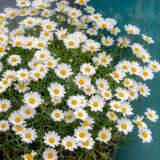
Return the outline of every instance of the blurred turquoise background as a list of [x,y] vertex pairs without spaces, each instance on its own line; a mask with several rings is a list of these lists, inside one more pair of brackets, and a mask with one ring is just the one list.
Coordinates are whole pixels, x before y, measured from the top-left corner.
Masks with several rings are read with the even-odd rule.
[[[118,26],[122,27],[126,24],[131,24],[135,25],[141,29],[142,33],[152,37],[155,41],[155,45],[150,45],[149,49],[148,49],[153,59],[160,61],[160,0],[91,0],[90,4],[96,9],[96,12],[100,12],[104,17],[108,17],[115,18],[118,22]],[[160,160],[160,121],[157,123],[148,123],[150,128],[153,132],[153,139],[152,143],[148,144],[143,144],[140,139],[136,138],[128,141],[129,144],[125,146],[121,145],[121,149],[116,152],[115,160]],[[157,111],[160,116],[160,74],[156,74],[154,80],[147,83],[151,90],[151,95],[143,100],[138,100],[134,106],[134,111],[139,113],[139,112],[143,114],[147,107],[151,107]],[[129,137],[136,137],[137,131],[136,133],[136,129]]]

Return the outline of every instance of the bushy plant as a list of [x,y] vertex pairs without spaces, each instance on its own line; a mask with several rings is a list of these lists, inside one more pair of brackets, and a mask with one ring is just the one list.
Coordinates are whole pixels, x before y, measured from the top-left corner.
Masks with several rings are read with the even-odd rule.
[[[125,141],[128,134],[136,127],[138,131],[138,137],[145,143],[151,142],[152,138],[152,133],[145,122],[148,119],[153,122],[157,122],[158,116],[153,109],[147,108],[144,115],[134,115],[133,101],[137,100],[140,96],[147,97],[150,95],[150,90],[144,82],[153,79],[154,73],[160,71],[160,64],[151,59],[150,55],[144,46],[155,43],[152,38],[140,33],[140,29],[130,24],[124,26],[125,33],[116,26],[116,20],[112,18],[103,18],[101,14],[95,12],[93,8],[86,3],[90,0],[76,0],[72,2],[66,1],[44,0],[16,0],[16,4],[19,8],[5,8],[4,13],[0,13],[0,117],[0,149],[1,159],[6,160],[19,160],[23,159],[28,160],[57,160],[108,160],[112,159],[114,151],[117,147],[117,143]],[[15,29],[10,29],[10,22],[18,15],[20,20]]]

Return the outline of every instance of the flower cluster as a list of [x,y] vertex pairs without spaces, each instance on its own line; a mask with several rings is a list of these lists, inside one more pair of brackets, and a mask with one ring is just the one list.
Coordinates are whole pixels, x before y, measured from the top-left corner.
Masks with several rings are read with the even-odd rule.
[[[152,141],[152,133],[145,121],[146,118],[152,122],[156,122],[158,118],[157,112],[148,107],[143,115],[135,115],[132,102],[136,100],[141,96],[146,97],[150,95],[150,90],[144,82],[144,81],[153,79],[154,73],[160,71],[160,65],[157,61],[151,60],[151,56],[141,43],[145,44],[154,44],[152,38],[142,34],[139,28],[130,24],[124,26],[126,36],[119,36],[124,34],[116,25],[116,20],[111,18],[103,18],[101,14],[95,13],[94,8],[86,4],[90,0],[75,0],[74,5],[67,1],[56,2],[53,0],[33,0],[32,2],[28,0],[16,0],[16,4],[19,8],[5,8],[4,13],[0,13],[0,79],[0,115],[2,115],[0,121],[0,132],[15,135],[14,140],[18,136],[19,143],[28,145],[35,144],[37,149],[28,148],[21,157],[27,160],[31,160],[35,157],[43,157],[44,160],[56,160],[64,150],[71,151],[76,151],[79,147],[83,150],[94,150],[99,143],[110,146],[121,137],[126,135],[132,131],[135,126],[138,130],[138,136],[144,143]],[[10,30],[9,25],[10,20],[18,16],[22,17],[15,29]],[[134,41],[134,36],[141,36],[141,42]],[[54,10],[50,8],[53,3],[55,6]]]

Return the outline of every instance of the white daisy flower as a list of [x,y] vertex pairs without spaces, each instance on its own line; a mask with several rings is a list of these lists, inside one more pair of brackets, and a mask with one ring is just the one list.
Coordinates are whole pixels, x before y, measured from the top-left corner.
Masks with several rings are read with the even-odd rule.
[[65,79],[71,76],[73,73],[70,65],[63,63],[62,64],[58,64],[55,70],[57,76],[63,79]]
[[138,136],[142,139],[143,143],[150,143],[152,140],[152,133],[149,129],[145,128],[143,128],[138,131],[138,133],[139,131]]
[[100,47],[100,43],[97,42],[93,40],[87,40],[83,46],[83,49],[84,51],[93,52],[91,53],[99,51]]
[[75,120],[75,116],[72,110],[70,110],[65,112],[64,113],[64,119],[66,122],[67,123],[71,123]]
[[106,116],[110,119],[108,120],[115,121],[117,120],[117,116],[114,112],[110,111],[108,112],[107,112]]
[[24,95],[24,103],[31,107],[32,109],[33,107],[33,109],[38,107],[42,102],[41,96],[36,92],[29,92],[25,94]]
[[89,100],[89,105],[88,103],[89,107],[90,105],[91,111],[96,111],[94,112],[101,111],[102,113],[103,109],[103,108],[105,104],[104,100],[99,96],[95,95],[96,96],[92,96]]
[[155,110],[150,109],[152,108],[147,108],[147,111],[145,113],[146,116],[150,121],[155,122],[157,121],[159,117],[158,116]]
[[103,45],[107,46],[108,47],[113,45],[114,43],[114,39],[112,37],[108,36],[109,37],[102,37],[102,41]]
[[130,24],[126,25],[124,27],[128,34],[137,35],[135,34],[140,34],[140,29],[137,27]]
[[89,2],[89,0],[76,0],[75,3],[82,5],[87,5],[87,2]]
[[29,128],[28,128],[24,129],[24,130],[20,136],[21,136],[23,142],[27,143],[28,144],[33,142],[33,140],[34,142],[37,137],[37,134],[35,129]]
[[8,130],[9,130],[10,127],[8,121],[4,120],[1,120],[0,123],[0,131],[4,132]]
[[114,35],[117,35],[120,31],[121,30],[117,27],[109,29],[110,33]]
[[17,77],[19,81],[23,81],[28,80],[29,73],[27,69],[21,69],[16,72],[16,77]]
[[142,45],[138,43],[134,43],[130,46],[134,54],[136,54],[136,55],[142,52],[143,50],[144,52],[144,49]]
[[81,103],[78,95],[74,95],[76,96],[70,96],[68,100],[67,101],[67,105],[72,109],[76,109],[80,107],[80,103]]
[[44,160],[57,160],[58,158],[57,153],[58,155],[58,152],[52,148],[46,148],[43,152],[43,154],[42,155]]
[[56,34],[58,39],[61,40],[65,39],[67,36],[67,29],[63,28],[59,28],[61,29],[57,29],[55,33]]
[[20,125],[12,126],[12,130],[14,131],[16,135],[21,135],[25,129],[26,128],[26,124],[22,124],[24,125]]
[[92,85],[88,85],[84,87],[83,90],[85,93],[85,94],[89,95],[89,96],[94,94],[96,91],[94,86]]
[[16,5],[19,7],[26,7],[30,6],[30,1],[26,0],[16,0]]
[[93,118],[87,117],[81,124],[81,126],[89,130],[90,129],[92,129],[93,125],[95,122]]
[[98,89],[104,91],[102,90],[106,90],[109,89],[109,85],[107,80],[100,78],[101,79],[96,79],[96,84]]
[[87,129],[82,127],[77,127],[79,128],[75,129],[74,134],[78,142],[79,141],[84,141],[88,139],[89,136],[90,138],[90,134]]
[[24,119],[28,119],[33,118],[36,113],[35,109],[34,109],[27,105],[24,105],[26,106],[22,106],[20,109],[20,112]]
[[19,82],[18,84],[14,84],[16,90],[21,93],[24,93],[29,90],[28,83],[29,82]]
[[140,75],[141,69],[143,68],[141,68],[139,63],[135,61],[133,61],[132,63],[131,61],[130,67],[130,71],[129,69],[130,74]]
[[145,62],[149,63],[150,61],[151,56],[150,55],[147,50],[144,49],[142,52],[137,55],[136,56],[140,58],[145,64]]
[[150,90],[147,85],[140,82],[139,81],[138,86],[139,93],[145,97],[149,96],[150,94]]
[[88,116],[87,112],[83,109],[79,108],[80,109],[76,109],[74,112],[76,118],[83,120],[85,120]]
[[134,124],[135,122],[136,124],[139,129],[146,128],[147,126],[145,122],[143,122],[143,118],[145,118],[143,116],[139,116],[137,115],[133,120]]
[[53,131],[49,131],[48,133],[45,133],[44,138],[43,136],[44,142],[45,144],[49,146],[54,148],[54,147],[59,145],[61,137],[60,139],[60,137],[57,133]]
[[116,126],[119,131],[124,133],[126,135],[133,130],[133,125],[131,121],[128,119],[122,118],[117,121],[117,125]]
[[48,90],[51,96],[52,97],[56,97],[54,96],[61,97],[62,99],[62,96],[63,98],[66,92],[64,86],[58,83],[51,83],[50,87],[48,87]]
[[73,151],[76,149],[77,149],[78,145],[77,147],[77,141],[74,137],[68,136],[64,137],[62,140],[62,144],[65,148],[66,150]]
[[129,93],[127,89],[124,89],[120,87],[116,88],[115,92],[116,90],[115,96],[122,101],[127,100],[129,96]]
[[3,82],[0,81],[0,93],[3,93],[6,89],[6,87],[3,83]]
[[101,142],[108,143],[111,139],[111,133],[109,129],[104,128],[103,127],[101,131],[99,131],[97,139],[98,140]]
[[44,61],[48,59],[49,57],[50,59],[50,52],[46,49],[40,49],[42,50],[38,50],[34,53],[36,54],[34,55],[37,60],[40,61]]
[[97,59],[98,57],[97,61],[98,59],[98,64],[103,65],[101,66],[106,66],[111,63],[112,59],[113,58],[109,55],[105,55],[107,54],[104,52],[103,52],[99,54],[98,55]]
[[1,99],[0,102],[0,112],[4,112],[8,111],[11,107],[11,102],[9,100],[5,99]]
[[79,88],[85,87],[91,84],[91,81],[89,77],[88,79],[88,77],[83,75],[80,73],[78,74],[77,75],[74,80],[76,84],[77,84]]
[[85,9],[87,12],[88,13],[93,13],[95,9],[92,7],[87,5],[85,8]]
[[81,66],[80,70],[82,73],[83,74],[86,76],[91,76],[95,74],[95,72],[96,72],[94,67],[89,63],[83,63]]
[[51,96],[51,101],[55,104],[61,103],[62,99],[62,98],[57,96],[53,96],[52,98]]
[[8,119],[11,124],[16,125],[22,125],[24,123],[24,119],[19,111],[14,111],[14,113],[13,111]]
[[153,41],[152,37],[149,37],[143,34],[142,35],[143,41],[144,39],[147,43],[152,44],[154,43],[154,39]]
[[63,40],[65,45],[67,49],[71,49],[69,48],[73,49],[78,48],[80,45],[80,41],[77,40],[75,36],[69,35]]
[[140,76],[145,80],[153,79],[154,75],[152,70],[148,67],[146,67],[142,69],[140,73]]
[[109,74],[118,84],[122,79],[123,81],[123,79],[126,75],[124,72],[117,70]]
[[159,72],[160,70],[160,66],[159,62],[155,61],[151,61],[149,62],[149,66],[153,71],[154,72]]
[[70,18],[76,18],[81,16],[82,15],[81,11],[75,8],[68,8],[68,9],[67,13]]
[[44,62],[47,67],[50,68],[54,68],[58,65],[57,64],[58,61],[52,57],[49,58],[49,59]]
[[131,42],[129,41],[131,40],[126,37],[119,37],[117,40],[118,44],[117,42],[117,46],[122,47],[120,48],[125,48],[129,47]]
[[110,100],[112,98],[112,94],[111,91],[107,90],[103,90],[101,93],[102,97],[106,100]]
[[111,108],[111,110],[118,112],[121,112],[121,107],[120,109],[121,101],[112,100],[112,102],[111,100],[109,104]]
[[84,148],[88,150],[94,149],[93,148],[95,143],[92,137],[88,137],[86,140],[82,141],[79,142],[79,146],[82,148]]
[[131,66],[130,61],[124,60],[120,61],[116,66],[116,70],[120,70],[124,72],[128,72],[130,68],[130,64]]
[[26,160],[33,160],[37,153],[33,151],[30,153],[28,153],[22,156],[23,159]]
[[51,112],[51,118],[55,121],[62,121],[64,117],[64,115],[63,111],[59,110],[60,109],[55,109],[55,110]]
[[124,116],[128,116],[133,115],[133,111],[132,113],[133,108],[131,106],[128,102],[122,102],[120,106],[121,108],[121,110]]

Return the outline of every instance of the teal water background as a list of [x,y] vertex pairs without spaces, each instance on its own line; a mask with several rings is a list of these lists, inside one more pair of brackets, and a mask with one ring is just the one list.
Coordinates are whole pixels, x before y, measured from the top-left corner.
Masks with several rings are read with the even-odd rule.
[[[115,18],[118,22],[118,26],[122,27],[126,24],[131,24],[135,25],[141,29],[142,33],[152,37],[155,41],[155,44],[150,46],[148,50],[151,56],[154,60],[160,61],[160,0],[91,0],[90,4],[96,9],[96,12],[99,12],[105,17]],[[143,144],[140,139],[136,138],[128,141],[129,144],[125,146],[121,145],[121,149],[116,152],[115,160],[160,160],[160,121],[157,123],[152,123],[147,120],[150,129],[153,131],[153,139],[152,143],[148,144]],[[160,74],[156,74],[154,80],[147,83],[151,90],[151,95],[143,100],[139,100],[133,105],[135,113],[143,114],[147,107],[151,107],[157,111],[160,116]],[[136,137],[137,133],[136,130],[128,137]]]

